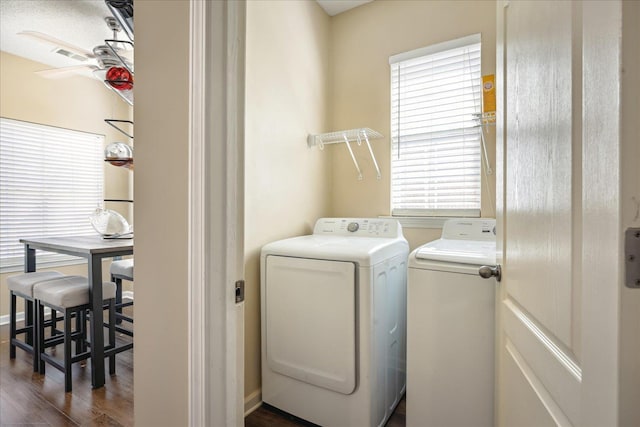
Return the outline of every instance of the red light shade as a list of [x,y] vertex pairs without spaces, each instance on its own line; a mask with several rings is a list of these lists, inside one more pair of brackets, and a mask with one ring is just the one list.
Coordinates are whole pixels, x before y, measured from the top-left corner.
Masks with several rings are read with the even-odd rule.
[[126,68],[122,67],[110,67],[106,74],[106,79],[109,85],[118,90],[131,90],[133,87],[133,76]]

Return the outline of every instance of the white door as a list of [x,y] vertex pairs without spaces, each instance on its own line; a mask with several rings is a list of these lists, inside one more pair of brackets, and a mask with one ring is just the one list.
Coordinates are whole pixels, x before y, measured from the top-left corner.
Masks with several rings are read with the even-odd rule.
[[498,172],[498,219],[503,269],[499,307],[497,423],[503,426],[613,426],[618,424],[619,348],[619,296],[622,288],[620,200],[621,196],[620,151],[620,44],[622,13],[621,2],[513,1],[498,3],[498,124],[498,157],[503,163]]

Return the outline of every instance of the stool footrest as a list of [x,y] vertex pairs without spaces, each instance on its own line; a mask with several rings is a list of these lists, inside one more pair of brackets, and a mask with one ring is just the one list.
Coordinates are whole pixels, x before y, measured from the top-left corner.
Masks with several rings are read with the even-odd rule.
[[76,363],[76,362],[88,359],[91,357],[91,353],[89,352],[83,352],[72,357],[71,359],[71,363]]
[[33,351],[33,346],[30,345],[18,339],[12,338],[10,341],[11,345],[13,345],[20,348],[25,351],[29,352]]
[[[46,353],[41,353],[41,359],[47,361],[51,365],[60,371],[65,372],[64,364],[54,357]],[[91,356],[90,352],[85,352],[71,357],[71,363],[73,363],[84,360],[89,359]]]
[[27,333],[32,332],[32,327],[30,326],[26,326],[28,327],[18,328],[15,331],[16,336],[17,335],[19,334],[23,334]]
[[[44,347],[47,348],[55,346],[64,343],[64,332],[60,331],[59,330],[59,334],[48,338],[44,340]],[[79,340],[84,340],[85,333],[79,331],[75,331],[70,336],[71,340],[75,341]]]
[[126,321],[130,323],[134,323],[134,319],[133,318],[122,314],[116,313],[116,319],[120,319],[124,321]]
[[127,351],[133,349],[134,344],[133,343],[129,343],[124,345],[116,347],[109,346],[105,347],[105,357],[113,356],[121,352]]
[[115,328],[116,332],[118,332],[124,335],[126,335],[130,337],[133,337],[133,331],[117,326]]

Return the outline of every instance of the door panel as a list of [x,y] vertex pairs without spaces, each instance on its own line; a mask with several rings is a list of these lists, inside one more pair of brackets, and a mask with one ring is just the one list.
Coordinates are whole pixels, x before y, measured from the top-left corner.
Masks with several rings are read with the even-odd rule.
[[356,304],[355,267],[354,263],[275,256],[268,256],[266,263],[266,277],[265,292],[267,363],[272,370],[299,380],[345,394],[354,392],[356,381]]
[[506,189],[508,222],[504,231],[509,238],[508,246],[509,280],[505,283],[509,297],[519,302],[551,335],[571,349],[573,328],[572,321],[572,268],[573,263],[572,240],[572,63],[571,2],[545,2],[544,8],[529,2],[512,2],[507,9],[506,54],[508,59],[507,68],[507,103],[509,110],[506,120],[508,150],[507,155]]
[[[562,350],[549,338],[549,334],[539,329],[522,310],[512,301],[508,299],[503,301],[502,314],[507,342],[505,346],[526,355],[527,365],[530,371],[529,377],[535,375],[540,383],[543,384],[546,392],[544,396],[539,397],[543,404],[549,406],[556,400],[570,419],[579,419],[580,403],[581,369],[575,362],[566,356],[567,352]],[[513,357],[514,351],[508,352]]]
[[579,270],[581,253],[579,249],[580,234],[573,224],[581,209],[579,194],[581,168],[574,162],[581,144],[575,140],[574,126],[579,126],[581,109],[576,106],[574,80],[580,81],[581,66],[575,62],[574,49],[578,49],[573,21],[578,7],[571,2],[541,2],[519,1],[510,3],[504,10],[504,76],[505,104],[504,127],[504,209],[503,214],[505,275],[502,284],[501,325],[499,421],[500,425],[578,425],[580,418],[581,369],[579,360],[580,308]]
[[[530,427],[543,427],[570,424],[564,420],[555,421],[552,412],[557,412],[557,405],[553,405],[553,400],[537,393],[537,390],[544,390],[537,381],[531,370],[522,357],[508,341],[502,351],[504,352],[502,359],[504,363],[502,367],[506,380],[504,386],[510,392],[504,394],[502,402],[503,413],[500,425],[507,426]],[[555,407],[555,411],[549,408],[549,403]]]

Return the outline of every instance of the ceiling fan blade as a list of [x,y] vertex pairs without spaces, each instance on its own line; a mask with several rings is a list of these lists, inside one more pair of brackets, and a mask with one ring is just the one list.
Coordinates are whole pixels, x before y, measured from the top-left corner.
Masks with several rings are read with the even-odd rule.
[[62,78],[71,77],[75,73],[79,71],[86,70],[91,71],[99,69],[97,66],[91,65],[78,65],[76,66],[48,69],[37,71],[34,73],[42,77],[50,79],[58,79]]
[[[25,36],[36,40],[42,42],[49,44],[57,48],[63,49],[71,53],[79,56],[85,59],[75,58],[76,59],[85,61],[94,57],[93,53],[85,49],[75,46],[51,36],[46,34],[35,31],[23,31],[18,33],[18,35]],[[73,57],[75,56],[69,55],[65,55],[68,56]]]

